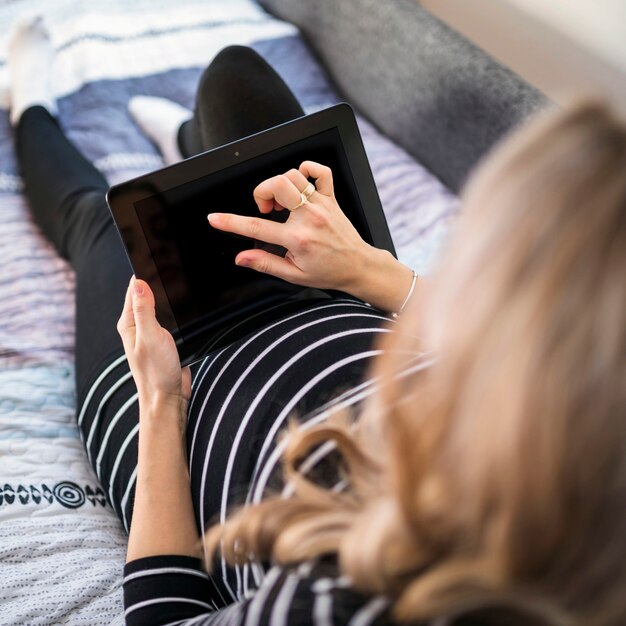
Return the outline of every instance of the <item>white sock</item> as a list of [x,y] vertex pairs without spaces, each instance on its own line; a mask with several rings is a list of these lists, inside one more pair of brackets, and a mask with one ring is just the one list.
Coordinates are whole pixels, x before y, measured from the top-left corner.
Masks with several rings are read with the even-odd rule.
[[9,38],[7,62],[10,84],[10,101],[11,105],[10,118],[11,124],[16,125],[24,111],[33,105],[41,105],[54,114],[56,113],[56,103],[51,91],[51,69],[54,56],[54,50],[51,43],[49,32],[41,16],[31,16],[19,22],[14,28]]
[[135,121],[143,131],[158,147],[167,165],[181,161],[183,158],[178,145],[178,134],[180,126],[192,117],[193,113],[189,110],[174,102],[161,97],[135,96],[129,101],[128,110]]

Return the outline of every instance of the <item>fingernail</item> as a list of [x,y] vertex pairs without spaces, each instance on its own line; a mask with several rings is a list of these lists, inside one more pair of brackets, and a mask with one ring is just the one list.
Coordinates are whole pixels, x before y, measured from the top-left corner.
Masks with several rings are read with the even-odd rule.
[[144,291],[143,284],[140,282],[135,280],[133,284],[133,292],[134,294],[139,296],[143,295]]
[[212,224],[217,224],[219,221],[219,214],[213,213],[207,215],[208,221]]
[[248,259],[246,258],[242,258],[240,259],[236,259],[235,261],[236,265],[240,266],[241,267],[249,267],[250,265],[250,263]]

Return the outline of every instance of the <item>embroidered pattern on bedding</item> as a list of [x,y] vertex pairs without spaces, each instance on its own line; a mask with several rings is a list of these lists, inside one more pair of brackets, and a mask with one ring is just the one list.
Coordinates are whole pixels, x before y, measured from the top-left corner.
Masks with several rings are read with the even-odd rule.
[[39,504],[50,504],[55,500],[63,506],[69,509],[75,509],[89,503],[94,506],[99,505],[103,507],[107,506],[106,498],[102,489],[96,485],[92,486],[88,485],[82,487],[71,481],[60,481],[50,487],[44,483],[38,486],[19,484],[15,486],[7,483],[0,487],[0,506],[16,504],[26,505],[30,503]]

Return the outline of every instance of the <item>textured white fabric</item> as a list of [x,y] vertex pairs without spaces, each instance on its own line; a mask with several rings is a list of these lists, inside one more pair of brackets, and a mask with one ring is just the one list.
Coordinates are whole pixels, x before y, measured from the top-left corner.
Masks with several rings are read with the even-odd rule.
[[[9,0],[0,5],[2,32],[0,36],[0,49],[5,56],[8,26],[26,14],[39,12],[45,16],[56,52],[52,78],[53,93],[58,98],[75,91],[86,83],[98,80],[140,76],[179,67],[202,66],[224,46],[235,43],[245,44],[249,42],[296,34],[297,30],[289,24],[268,18],[252,0],[207,0],[203,2],[183,2],[172,0],[109,0],[105,3],[95,3],[88,0],[57,0],[53,3],[42,0],[21,1]],[[7,68],[4,64],[0,69],[0,106],[7,107]],[[146,32],[151,35],[146,46]]]
[[[97,480],[88,464],[74,424],[73,371],[68,354],[58,358],[58,365],[42,363],[20,367],[1,367],[0,372],[0,600],[2,624],[53,624],[94,625],[123,624],[121,578],[126,546],[126,536],[99,489]],[[54,309],[54,299],[48,311],[41,304],[35,308],[42,311],[41,326],[54,329],[51,319]],[[0,237],[0,255],[7,250],[6,240]],[[52,280],[48,290],[39,287],[51,297],[56,281]],[[16,324],[13,339],[21,334]],[[0,315],[3,327],[8,316]],[[36,339],[37,327],[30,326]],[[42,350],[51,347],[42,341]],[[7,298],[0,300],[6,306]]]
[[[73,374],[74,278],[69,266],[58,256],[33,223],[23,197],[21,179],[3,154],[12,157],[12,147],[3,141],[0,154],[0,262],[5,271],[0,284],[0,600],[2,624],[47,624],[96,625],[123,624],[121,581],[127,537],[118,519],[105,500],[87,460],[76,426]],[[52,83],[57,97],[76,91],[83,85],[102,78],[121,78],[181,67],[203,66],[222,46],[296,33],[292,26],[267,18],[251,1],[181,3],[173,0],[137,1],[108,0],[106,16],[101,4],[83,0],[61,0],[57,2],[8,0],[0,5],[0,111],[8,122],[6,47],[9,26],[27,13],[44,13],[56,48]],[[161,166],[161,160],[154,154],[112,152],[95,163],[106,173],[118,178]],[[158,54],[164,45],[179,51],[177,56]],[[10,141],[10,130],[0,135]]]
[[[171,70],[204,67],[223,45],[268,41],[297,35],[294,27],[271,19],[248,0],[208,0],[199,4],[177,0],[107,0],[106,5],[88,0],[5,0],[0,3],[0,268],[0,423],[0,624],[123,624],[121,581],[126,535],[110,506],[105,503],[75,427],[75,402],[73,386],[74,275],[35,227],[22,194],[22,183],[16,168],[7,111],[5,50],[8,27],[25,13],[43,12],[51,30],[55,56],[52,82],[56,97],[71,96],[73,105],[84,96],[76,91],[108,78],[120,81]],[[457,208],[455,197],[408,155],[360,118],[359,123],[388,221],[400,258],[420,272],[428,270]],[[141,136],[124,111],[97,113],[104,100],[94,102],[85,97],[76,128],[73,116],[61,117],[74,141],[114,183],[162,165],[156,150]],[[275,58],[287,64],[292,87],[309,112],[337,100],[317,75],[298,76],[296,62],[278,51]],[[113,112],[127,124],[102,137],[111,124]],[[114,87],[107,85],[102,97],[110,98]],[[85,116],[96,106],[85,130]]]

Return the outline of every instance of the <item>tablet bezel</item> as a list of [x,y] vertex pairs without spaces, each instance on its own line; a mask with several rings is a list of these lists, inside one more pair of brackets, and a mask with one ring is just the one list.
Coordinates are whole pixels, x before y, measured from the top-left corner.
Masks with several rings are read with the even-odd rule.
[[[201,178],[330,129],[336,128],[340,136],[362,209],[362,216],[369,231],[370,239],[368,243],[396,254],[353,110],[347,103],[341,103],[225,145],[213,149],[164,168],[146,174],[113,186],[107,192],[106,199],[133,270],[137,271],[132,256],[128,251],[129,244],[117,222],[133,223],[134,232],[142,232],[134,204],[146,198]],[[168,304],[169,311],[160,308],[161,319],[172,319],[170,331],[174,337],[182,364],[188,364],[199,358],[197,345],[187,345],[178,331],[178,321]],[[151,261],[153,270],[158,279],[150,282],[158,301],[169,302],[156,265]],[[144,251],[152,259],[148,242],[143,239]]]

